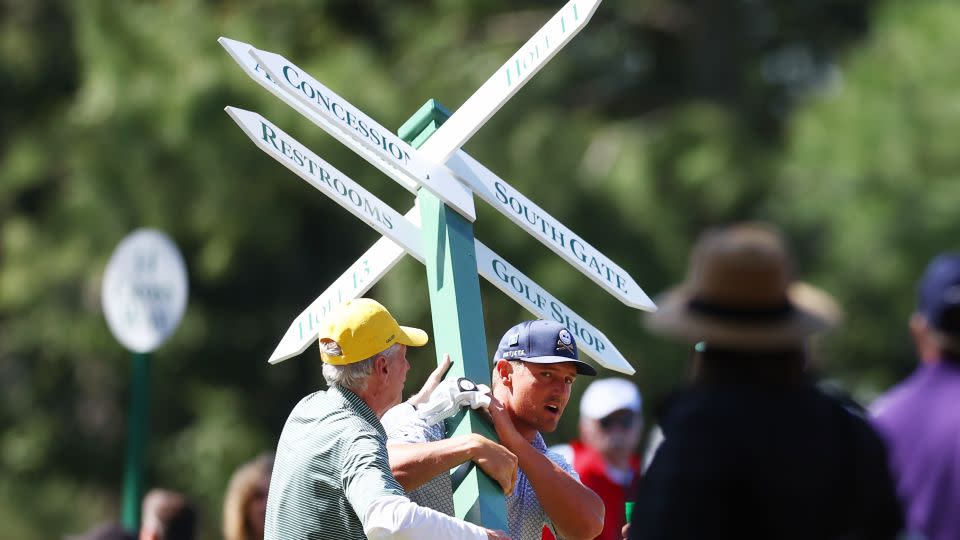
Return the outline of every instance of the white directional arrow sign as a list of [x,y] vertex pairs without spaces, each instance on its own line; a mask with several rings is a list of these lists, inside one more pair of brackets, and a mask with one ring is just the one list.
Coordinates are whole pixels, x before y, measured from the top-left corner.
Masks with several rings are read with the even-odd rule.
[[[460,149],[445,165],[479,196],[524,229],[626,305],[649,311],[656,311],[656,306],[636,282],[626,271],[502,179]],[[248,45],[221,37],[221,43],[230,50],[246,49],[254,51],[243,65],[248,74],[273,91],[277,96],[329,132],[328,123],[321,114],[327,109],[315,103],[330,103],[330,112],[340,114],[358,127],[368,128],[380,140],[385,140],[378,135],[385,130],[352,105],[339,105],[343,100],[328,90],[317,92],[314,101],[304,100],[311,92],[303,92],[304,88],[326,88],[323,84],[279,55],[254,49]],[[420,170],[433,170],[432,178],[444,178],[446,182],[455,182],[447,169],[434,167],[422,161],[416,150],[401,141],[398,146],[416,161]],[[287,73],[296,81],[309,81],[307,85],[289,83],[276,85],[270,83],[281,77],[280,73]],[[437,139],[436,133],[430,140]]]
[[[556,320],[576,334],[581,350],[604,368],[630,375],[636,371],[603,333],[501,257],[477,240],[475,244],[478,273],[508,296],[539,318]],[[345,301],[362,296],[404,255],[402,248],[386,238],[381,238],[295,319],[268,361],[275,364],[301,353],[316,341],[319,321],[334,307]],[[406,215],[412,217],[418,213],[415,208]]]
[[[600,365],[608,369],[629,375],[635,373],[634,369],[603,333],[501,257],[477,240],[475,244],[478,273],[515,301],[539,318],[556,320],[576,334],[580,349]],[[383,238],[378,241],[296,318],[268,360],[272,365],[304,352],[316,339],[319,331],[318,322],[334,307],[347,300],[363,296],[403,255],[403,250],[390,240]],[[407,216],[418,213],[414,208]]]
[[[316,340],[319,329],[319,323],[330,311],[346,301],[361,297],[391,269],[396,265],[405,254],[404,249],[388,238],[383,236],[353,264],[296,318],[269,359],[270,364],[276,363],[301,353]],[[419,209],[415,207],[407,215],[418,215]]]
[[461,150],[456,153],[447,163],[451,170],[470,187],[476,194],[567,261],[576,268],[628,306],[654,312],[657,308],[648,296],[628,273],[579,236],[492,172]]
[[226,111],[258,147],[366,223],[395,242],[422,261],[422,243],[420,229],[358,184],[257,113],[226,106]]
[[[267,73],[249,53],[253,47],[249,44],[223,37],[219,37],[218,41],[238,64],[252,79],[329,133],[336,133],[349,140],[340,130],[312,111],[304,104],[290,97]],[[383,159],[380,154],[375,153],[363,145],[347,142],[348,146],[387,175],[399,183],[415,195],[420,185],[408,175],[398,170],[394,164]]]
[[[256,49],[249,44],[220,36],[218,41],[247,74],[269,91],[290,105],[296,110],[413,193],[422,185],[470,221],[475,220],[475,209],[470,192],[445,169],[434,171],[435,167],[424,162],[409,145],[328,89],[317,83],[322,89],[324,98],[329,100],[331,110],[315,110],[307,100],[291,99],[291,93],[297,87],[289,87],[285,79],[274,79],[250,53]],[[277,61],[283,62],[282,56],[260,51]]]
[[[227,106],[226,111],[258,147],[362,220],[400,246],[418,260],[423,262],[420,228],[310,151],[300,143],[258,114]],[[577,336],[579,347],[603,367],[630,375],[635,371],[604,334],[479,241],[475,241],[477,272],[510,297],[541,318],[556,320],[566,326]],[[364,257],[356,263],[316,300],[294,323],[270,358],[272,364],[302,352],[316,337],[316,323],[333,300],[334,293],[342,301],[364,294],[403,254],[376,244],[364,255],[377,258],[364,263]],[[407,216],[418,215],[412,209]]]
[[[252,48],[248,51],[274,82],[316,114],[306,116],[320,127],[351,148],[361,146],[379,155],[439,198],[470,221],[475,221],[475,209],[470,191],[452,176],[448,170],[422,158],[418,151],[281,55]],[[321,122],[314,121],[317,115],[325,121]]]
[[603,333],[501,257],[477,240],[475,244],[478,273],[533,314],[544,319],[552,319],[566,326],[576,336],[579,349],[591,357],[600,365],[608,369],[629,375],[635,374],[634,369]]
[[496,72],[428,139],[420,149],[424,158],[434,163],[444,163],[458,149],[537,72],[586,25],[600,4],[602,0],[571,0],[562,8],[537,32]]

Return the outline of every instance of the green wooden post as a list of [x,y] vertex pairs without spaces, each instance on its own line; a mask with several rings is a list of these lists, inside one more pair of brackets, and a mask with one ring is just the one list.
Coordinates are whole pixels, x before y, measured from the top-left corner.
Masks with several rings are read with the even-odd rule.
[[143,466],[149,428],[148,420],[150,380],[149,367],[150,353],[133,353],[132,358],[130,400],[128,422],[128,434],[122,507],[122,524],[126,530],[135,532],[139,529],[141,517],[141,501],[143,493]]
[[[447,377],[467,377],[474,381],[490,385],[491,371],[487,351],[472,224],[425,189],[420,189],[417,196],[420,207],[425,263],[427,273],[435,349],[440,363],[443,353],[449,353],[454,361]],[[455,486],[454,504],[457,517],[491,529],[508,531],[504,496],[499,485],[474,466],[460,484]],[[423,144],[451,114],[432,98],[414,114],[398,131],[399,136],[416,148]],[[497,441],[494,431],[476,412],[462,413],[447,421],[447,436],[477,433]]]

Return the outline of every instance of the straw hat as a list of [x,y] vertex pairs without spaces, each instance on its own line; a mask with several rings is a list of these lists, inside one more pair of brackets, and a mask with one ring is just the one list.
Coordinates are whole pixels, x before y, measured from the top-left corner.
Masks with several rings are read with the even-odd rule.
[[754,223],[745,223],[703,233],[693,249],[687,282],[668,291],[657,302],[659,309],[648,317],[647,324],[652,331],[693,341],[705,341],[710,344],[738,348],[767,348],[801,343],[810,335],[834,327],[840,319],[840,311],[828,294],[810,285],[793,281],[791,260],[780,234],[770,226]]

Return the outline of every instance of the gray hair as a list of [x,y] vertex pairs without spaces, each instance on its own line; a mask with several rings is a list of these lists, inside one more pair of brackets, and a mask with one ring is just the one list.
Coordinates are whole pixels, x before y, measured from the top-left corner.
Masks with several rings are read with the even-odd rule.
[[[355,393],[365,391],[367,384],[367,380],[373,370],[375,359],[380,356],[384,356],[391,360],[395,358],[400,350],[400,344],[396,343],[387,349],[361,361],[344,365],[322,364],[322,373],[329,387],[340,386]],[[332,341],[321,344],[325,353],[331,356],[338,356],[342,355],[339,345]]]

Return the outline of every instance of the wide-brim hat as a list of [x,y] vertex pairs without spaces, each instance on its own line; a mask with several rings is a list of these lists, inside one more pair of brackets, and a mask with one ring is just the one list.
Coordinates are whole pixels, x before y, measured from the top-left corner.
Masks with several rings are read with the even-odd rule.
[[748,223],[705,232],[694,247],[686,282],[668,291],[657,300],[658,310],[647,317],[647,325],[654,332],[681,338],[694,342],[705,341],[710,345],[738,348],[772,348],[802,343],[807,337],[835,326],[841,318],[840,309],[828,293],[806,283],[793,281],[791,260],[781,236],[777,230],[764,224]]

